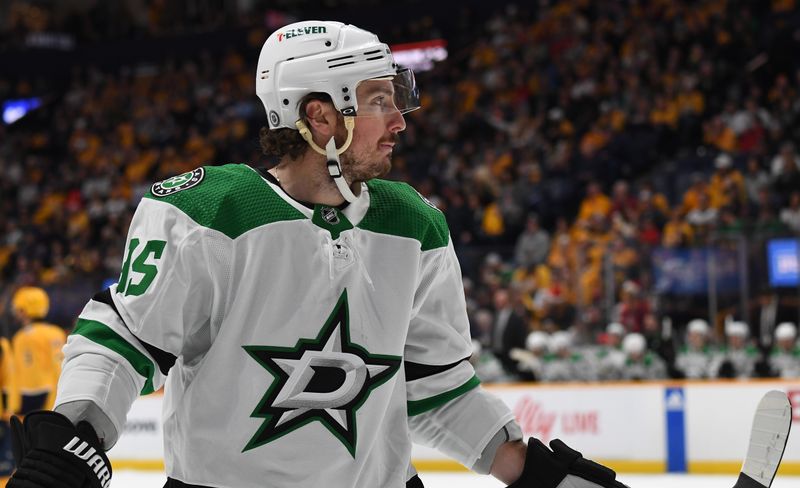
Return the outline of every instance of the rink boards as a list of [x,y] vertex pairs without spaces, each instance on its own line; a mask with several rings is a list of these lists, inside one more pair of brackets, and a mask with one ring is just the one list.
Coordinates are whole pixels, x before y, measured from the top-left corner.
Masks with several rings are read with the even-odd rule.
[[[534,436],[546,441],[557,438],[582,451],[584,455],[602,462],[621,472],[644,472],[737,473],[745,453],[754,410],[764,392],[775,389],[788,392],[794,408],[793,432],[788,443],[780,473],[800,475],[800,380],[794,381],[746,381],[614,383],[540,385],[532,384],[497,385],[486,387],[509,405],[527,436]],[[160,424],[162,396],[155,394],[137,399],[129,415],[125,433],[109,455],[116,468],[163,469],[163,453]],[[412,454],[415,464],[420,471],[466,469],[435,450],[415,445]]]

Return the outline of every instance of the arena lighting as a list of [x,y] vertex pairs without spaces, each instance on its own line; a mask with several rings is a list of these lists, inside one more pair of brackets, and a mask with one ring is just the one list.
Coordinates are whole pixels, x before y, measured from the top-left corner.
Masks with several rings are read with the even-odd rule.
[[17,99],[13,99],[7,100],[2,103],[2,119],[5,124],[10,125],[26,115],[29,112],[41,106],[42,102],[40,98],[34,97],[35,98]]
[[411,69],[415,72],[430,71],[433,67],[435,62],[441,61],[447,59],[448,55],[446,43],[442,38],[432,40],[409,43],[397,44],[390,46],[395,62],[400,65]]

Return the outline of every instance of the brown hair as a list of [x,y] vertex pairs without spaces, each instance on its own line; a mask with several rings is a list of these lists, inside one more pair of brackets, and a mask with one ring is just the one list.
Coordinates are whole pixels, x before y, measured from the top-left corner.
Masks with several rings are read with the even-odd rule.
[[[268,156],[275,156],[279,158],[286,156],[293,160],[302,156],[309,147],[307,143],[301,136],[298,130],[286,128],[271,129],[267,126],[260,128],[259,137],[260,145],[264,154]],[[319,92],[315,92],[307,95],[302,99],[299,105],[299,112],[303,121],[307,122],[305,115],[305,108],[308,103],[313,100],[317,100],[328,103],[333,103],[331,98],[327,93]]]

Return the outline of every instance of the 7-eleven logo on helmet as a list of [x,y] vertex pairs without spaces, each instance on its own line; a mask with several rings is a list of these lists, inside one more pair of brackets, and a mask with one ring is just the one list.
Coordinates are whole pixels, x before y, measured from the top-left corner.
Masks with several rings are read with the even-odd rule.
[[327,29],[326,26],[305,26],[307,27],[296,28],[290,29],[284,32],[277,33],[278,42],[281,42],[285,39],[290,39],[294,37],[310,34],[318,34],[327,33]]

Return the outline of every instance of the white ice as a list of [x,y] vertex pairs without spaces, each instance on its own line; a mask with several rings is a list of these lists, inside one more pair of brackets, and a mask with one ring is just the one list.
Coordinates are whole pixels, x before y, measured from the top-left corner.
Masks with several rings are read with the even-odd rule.
[[[620,474],[617,479],[633,488],[731,488],[735,482],[736,477],[732,475],[638,475]],[[463,473],[420,473],[426,488],[499,488],[505,485],[490,477]],[[122,471],[114,473],[111,488],[162,488],[166,478],[162,473],[134,471]],[[778,476],[771,488],[787,488],[800,486],[800,477]]]

